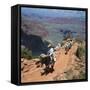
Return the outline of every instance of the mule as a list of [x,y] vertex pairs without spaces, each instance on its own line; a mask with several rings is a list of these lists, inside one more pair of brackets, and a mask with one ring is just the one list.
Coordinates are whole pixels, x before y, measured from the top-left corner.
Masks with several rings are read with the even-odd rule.
[[72,45],[71,43],[67,43],[65,47],[65,52],[66,50],[65,54],[67,54],[70,49],[71,49]]
[[45,68],[46,70],[51,68],[52,70],[53,68],[55,63],[54,58],[51,60],[50,56],[46,55],[45,56],[44,58],[43,55],[40,55],[40,60],[41,66],[42,68],[44,64],[45,66]]

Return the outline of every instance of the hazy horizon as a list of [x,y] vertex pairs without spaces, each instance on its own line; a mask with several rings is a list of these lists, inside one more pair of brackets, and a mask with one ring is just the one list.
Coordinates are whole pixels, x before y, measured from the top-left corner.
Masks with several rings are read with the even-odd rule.
[[34,8],[22,7],[21,10],[21,14],[29,16],[40,17],[46,18],[47,17],[56,18],[57,17],[58,18],[63,17],[66,18],[64,17],[68,18],[66,17],[77,18],[82,18],[80,19],[85,18],[85,11],[72,10],[68,10],[56,9],[52,9],[38,8]]

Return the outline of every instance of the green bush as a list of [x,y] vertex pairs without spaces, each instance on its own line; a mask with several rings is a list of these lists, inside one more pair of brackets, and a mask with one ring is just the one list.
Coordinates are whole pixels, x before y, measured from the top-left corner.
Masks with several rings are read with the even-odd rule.
[[31,51],[26,48],[21,48],[21,58],[31,59],[32,58],[32,54]]
[[76,52],[76,56],[80,59],[84,56],[85,56],[85,48],[82,44],[81,46],[79,46]]
[[86,76],[85,72],[81,71],[79,77],[81,79],[85,79]]
[[65,40],[74,38],[73,37],[73,36],[71,32],[72,31],[66,31],[65,35],[64,33],[64,38],[63,39]]

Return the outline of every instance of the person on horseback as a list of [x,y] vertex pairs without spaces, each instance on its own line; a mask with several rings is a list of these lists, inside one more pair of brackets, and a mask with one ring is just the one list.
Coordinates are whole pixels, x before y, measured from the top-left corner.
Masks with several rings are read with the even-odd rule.
[[47,55],[50,56],[50,61],[51,69],[53,69],[55,61],[54,60],[54,49],[52,45],[50,44],[48,45],[49,51],[48,49]]
[[70,41],[69,40],[66,44],[65,49],[66,52],[64,53],[67,54],[69,50],[70,50],[72,46],[72,42]]

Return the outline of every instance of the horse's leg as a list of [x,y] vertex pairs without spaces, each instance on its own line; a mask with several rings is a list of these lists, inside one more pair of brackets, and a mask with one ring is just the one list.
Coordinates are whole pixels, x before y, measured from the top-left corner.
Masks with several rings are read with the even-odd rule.
[[41,63],[40,67],[41,65],[41,69],[43,67],[43,63]]
[[51,69],[52,68],[53,69],[55,62],[53,58]]
[[65,54],[68,54],[69,48],[66,48],[65,52],[66,50]]

